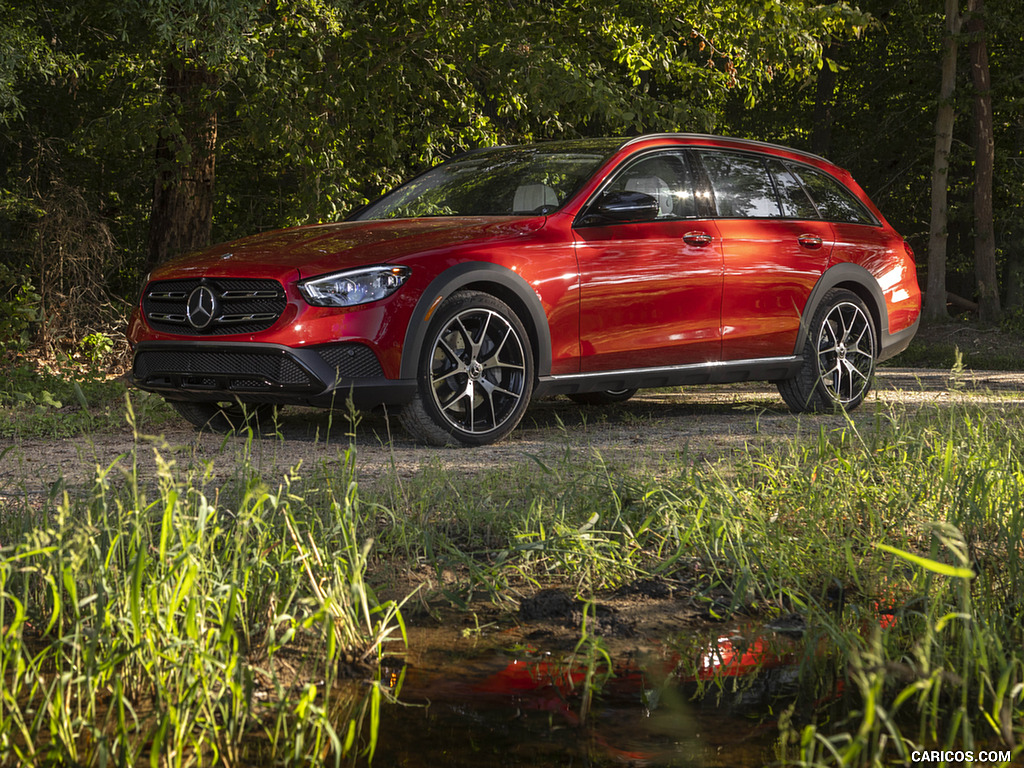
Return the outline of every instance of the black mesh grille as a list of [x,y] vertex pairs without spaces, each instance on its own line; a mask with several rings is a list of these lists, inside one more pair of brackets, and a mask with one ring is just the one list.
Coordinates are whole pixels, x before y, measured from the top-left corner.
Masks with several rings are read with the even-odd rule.
[[293,358],[277,353],[203,351],[187,350],[143,351],[136,355],[133,374],[142,383],[156,376],[173,380],[177,386],[214,387],[229,389],[267,388],[275,385],[284,386],[310,386],[316,382]]
[[[277,321],[287,304],[283,288],[278,281],[266,279],[232,278],[198,278],[196,279],[158,281],[148,286],[142,302],[143,311],[149,324],[156,330],[183,335],[215,335],[255,333],[267,329]],[[216,298],[216,313],[208,327],[196,329],[188,319],[188,297],[201,284],[210,288]]]
[[384,376],[382,368],[374,352],[367,346],[360,344],[340,344],[315,348],[319,355],[336,373],[336,380],[342,380],[356,378],[371,378]]

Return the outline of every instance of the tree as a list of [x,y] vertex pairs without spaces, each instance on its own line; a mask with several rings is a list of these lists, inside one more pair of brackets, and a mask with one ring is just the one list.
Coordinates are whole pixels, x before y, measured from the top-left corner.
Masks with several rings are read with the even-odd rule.
[[[218,138],[218,113],[235,78],[258,69],[267,56],[268,31],[280,18],[295,14],[311,25],[333,18],[333,13],[315,0],[272,4],[257,0],[125,0],[113,6],[100,2],[90,8],[97,17],[113,22],[123,42],[119,49],[120,73],[136,76],[135,90],[155,99],[157,124],[149,127],[154,137],[155,168],[145,265],[148,269],[173,256],[207,245],[211,236],[215,197],[215,174]],[[290,81],[282,78],[277,87],[288,88]]]
[[955,117],[953,98],[956,80],[957,42],[961,20],[958,6],[959,0],[945,0],[945,33],[943,41],[941,80],[935,126],[935,140],[931,192],[930,232],[927,257],[928,261],[927,284],[922,314],[925,321],[932,322],[948,319],[946,304],[946,268],[947,236],[947,199],[949,180],[949,158],[952,142]]
[[967,31],[970,35],[969,46],[972,79],[975,89],[973,115],[973,130],[975,145],[975,182],[974,195],[975,229],[974,250],[980,320],[984,322],[997,322],[1001,315],[999,289],[997,275],[993,209],[994,136],[992,108],[991,83],[987,51],[984,9],[984,0],[968,0]]
[[[766,5],[758,2],[708,4],[628,2],[607,6],[581,1],[557,3],[535,0],[513,6],[450,0],[387,1],[327,7],[313,0],[276,3],[180,0],[152,3],[135,0],[121,13],[134,51],[157,51],[145,65],[163,103],[147,261],[151,264],[208,241],[213,219],[214,172],[226,117],[229,141],[265,142],[288,157],[287,170],[304,185],[295,198],[315,214],[348,208],[438,158],[479,145],[568,136],[712,127],[715,108],[730,89],[743,90],[751,103],[770,79],[805,72],[820,60],[819,37],[837,35],[861,18],[844,5],[810,6],[798,0]],[[214,18],[219,31],[211,37],[203,32]]]

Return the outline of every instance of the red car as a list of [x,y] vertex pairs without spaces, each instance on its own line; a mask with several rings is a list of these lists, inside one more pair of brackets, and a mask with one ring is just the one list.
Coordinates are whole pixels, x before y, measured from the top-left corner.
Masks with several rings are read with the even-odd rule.
[[200,427],[231,428],[241,411],[259,412],[261,405],[342,406],[350,396],[357,407],[396,406],[409,433],[426,443],[479,445],[493,442],[513,431],[534,396],[564,394],[588,404],[625,400],[640,388],[752,380],[773,380],[794,412],[856,408],[870,388],[875,364],[904,350],[916,331],[921,303],[912,251],[846,171],[815,155],[765,143],[701,135],[680,134],[558,142],[474,151],[431,169],[340,223],[313,225],[261,234],[176,259],[152,272],[130,324],[136,386],[163,395],[182,416]]

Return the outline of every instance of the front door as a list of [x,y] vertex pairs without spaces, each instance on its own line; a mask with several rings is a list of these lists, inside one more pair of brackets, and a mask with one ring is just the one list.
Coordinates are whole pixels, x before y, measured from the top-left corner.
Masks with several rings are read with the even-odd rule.
[[[647,222],[577,225],[575,232],[581,283],[580,337],[582,358],[581,372],[623,370],[718,361],[721,347],[722,257],[719,232],[713,219],[702,215],[690,160],[683,150],[659,151],[631,160],[602,191],[643,192],[659,201],[658,217]],[[586,219],[586,207],[579,218]]]

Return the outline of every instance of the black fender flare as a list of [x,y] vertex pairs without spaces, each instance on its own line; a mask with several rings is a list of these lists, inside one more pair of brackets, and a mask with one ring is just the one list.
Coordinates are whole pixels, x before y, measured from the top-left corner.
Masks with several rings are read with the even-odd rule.
[[466,262],[447,269],[432,281],[424,291],[414,309],[406,332],[402,353],[400,375],[402,379],[416,379],[419,356],[429,327],[429,317],[443,301],[457,291],[469,285],[480,284],[480,290],[491,293],[508,304],[517,313],[531,335],[536,358],[536,377],[550,375],[552,350],[550,332],[546,314],[537,293],[526,280],[508,268],[487,262]]
[[867,305],[876,325],[879,350],[885,349],[889,343],[889,331],[885,297],[877,280],[864,267],[852,263],[844,262],[831,267],[823,273],[810,293],[801,316],[800,325],[794,349],[794,355],[802,355],[810,324],[819,305],[829,290],[838,287],[847,288],[858,295]]

